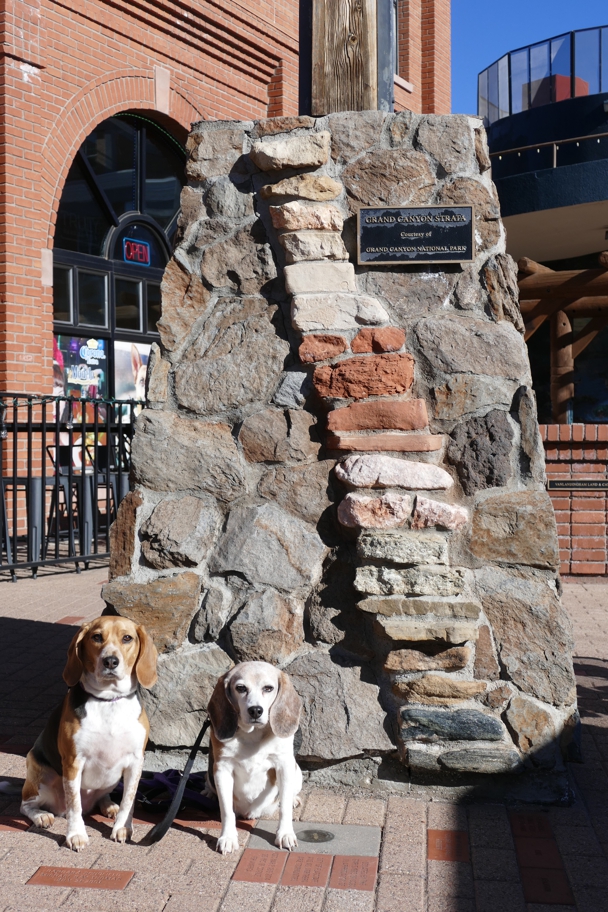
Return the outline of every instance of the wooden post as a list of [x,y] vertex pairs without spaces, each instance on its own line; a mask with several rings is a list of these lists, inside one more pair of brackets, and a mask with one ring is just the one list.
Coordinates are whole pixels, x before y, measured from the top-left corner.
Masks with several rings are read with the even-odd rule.
[[376,0],[314,0],[313,11],[312,62],[312,115],[319,116],[340,111],[376,110],[378,101],[377,31],[377,15]]
[[559,311],[551,316],[551,396],[553,419],[558,424],[571,424],[571,415],[572,401],[574,397],[574,361],[572,349],[573,334],[569,316],[563,311]]

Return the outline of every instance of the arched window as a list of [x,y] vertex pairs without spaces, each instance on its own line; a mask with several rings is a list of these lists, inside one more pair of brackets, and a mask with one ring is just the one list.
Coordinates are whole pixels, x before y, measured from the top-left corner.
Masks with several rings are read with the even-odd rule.
[[82,144],[69,171],[58,210],[54,250],[54,369],[58,393],[62,375],[64,391],[94,397],[141,398],[150,344],[158,337],[156,323],[160,316],[160,284],[175,234],[184,177],[185,151],[169,133],[148,118],[133,114],[119,114],[99,124]]

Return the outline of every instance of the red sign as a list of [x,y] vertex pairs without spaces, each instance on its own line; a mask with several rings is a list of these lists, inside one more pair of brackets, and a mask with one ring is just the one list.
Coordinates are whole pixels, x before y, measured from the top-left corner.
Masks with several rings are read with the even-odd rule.
[[128,238],[123,238],[123,257],[125,262],[134,262],[141,265],[150,266],[150,243]]

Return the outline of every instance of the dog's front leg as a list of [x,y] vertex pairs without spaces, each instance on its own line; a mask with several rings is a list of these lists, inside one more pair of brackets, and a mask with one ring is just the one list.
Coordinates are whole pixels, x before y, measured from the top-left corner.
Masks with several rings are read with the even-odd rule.
[[275,840],[275,844],[280,848],[284,848],[290,851],[297,847],[297,841],[293,825],[293,806],[295,794],[293,769],[294,763],[293,756],[276,766],[279,795],[279,821]]
[[143,766],[143,754],[133,765],[123,769],[123,795],[110,837],[113,841],[124,843],[131,838],[133,831],[133,826],[132,822],[135,797]]
[[63,784],[66,806],[67,833],[65,839],[65,843],[67,847],[77,852],[84,848],[89,842],[82,814],[81,785],[84,761],[73,760],[66,771],[64,766]]
[[236,818],[233,806],[233,791],[234,785],[232,769],[218,766],[214,774],[215,786],[218,797],[222,827],[220,836],[217,843],[217,851],[223,854],[228,854],[239,849],[238,836],[236,826]]

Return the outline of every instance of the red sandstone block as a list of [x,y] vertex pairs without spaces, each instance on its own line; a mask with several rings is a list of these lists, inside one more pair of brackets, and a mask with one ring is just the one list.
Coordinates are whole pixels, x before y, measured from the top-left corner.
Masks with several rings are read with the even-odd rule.
[[328,334],[312,334],[304,337],[299,349],[300,360],[305,363],[310,363],[327,360],[337,356],[345,351],[348,347],[346,340],[343,336]]
[[[596,562],[578,562],[572,561],[571,566],[570,573],[578,575],[586,575],[599,576],[604,575],[606,564],[602,562],[594,563]],[[568,571],[560,571],[564,573]]]
[[378,353],[398,351],[402,347],[405,342],[405,332],[401,329],[394,327],[387,327],[383,328],[365,328],[361,330],[353,340],[351,344],[352,351],[356,353]]
[[327,426],[329,431],[385,430],[422,430],[428,425],[428,417],[425,400],[420,399],[405,400],[377,400],[354,403],[347,407],[329,412]]
[[373,395],[381,396],[399,394],[408,391],[413,383],[414,371],[414,358],[408,354],[385,354],[363,357],[355,357],[344,360],[335,365],[315,368],[313,382],[317,393],[322,397],[363,399]]

